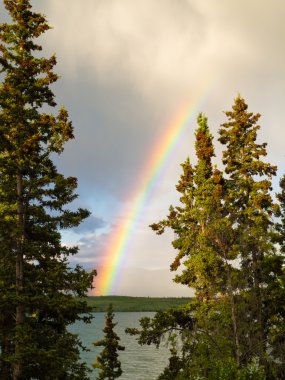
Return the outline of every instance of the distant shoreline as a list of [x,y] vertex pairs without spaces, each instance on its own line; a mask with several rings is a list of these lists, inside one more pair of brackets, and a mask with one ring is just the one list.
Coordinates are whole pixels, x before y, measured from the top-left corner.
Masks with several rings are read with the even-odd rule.
[[94,312],[105,312],[110,304],[112,304],[114,312],[156,312],[160,310],[165,310],[173,307],[177,307],[188,303],[193,299],[190,297],[144,297],[122,296],[87,296],[86,300],[89,306],[91,306]]

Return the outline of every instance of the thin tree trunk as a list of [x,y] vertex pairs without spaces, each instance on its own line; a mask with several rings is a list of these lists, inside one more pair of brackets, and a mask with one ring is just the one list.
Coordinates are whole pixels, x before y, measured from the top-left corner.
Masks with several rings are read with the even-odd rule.
[[233,328],[234,337],[235,345],[235,353],[237,366],[240,366],[240,361],[241,353],[239,337],[238,332],[237,313],[235,299],[232,284],[231,275],[229,267],[227,263],[226,264],[227,279],[228,287],[227,285],[229,296],[230,296],[231,310],[231,316]]
[[[1,361],[0,359],[0,380],[9,380],[10,378],[10,364],[2,359]],[[5,331],[5,327],[3,330],[2,339],[1,354],[2,356],[9,355],[10,351],[10,340]],[[2,321],[1,321],[4,328],[5,324],[5,316]]]
[[267,367],[266,354],[265,345],[266,341],[265,326],[264,318],[262,301],[261,288],[260,284],[261,282],[260,273],[258,267],[258,258],[256,252],[253,252],[252,258],[253,262],[253,268],[254,290],[254,294],[255,300],[253,300],[254,304],[253,310],[255,311],[258,325],[258,342],[257,353],[259,357],[261,363],[265,368]]
[[238,322],[236,305],[232,282],[231,272],[229,264],[227,262],[227,257],[228,247],[222,243],[221,239],[216,238],[216,243],[218,244],[221,254],[222,257],[225,263],[225,265],[227,280],[226,286],[227,292],[230,298],[231,310],[231,316],[234,339],[235,356],[237,365],[238,366],[240,366],[241,354],[241,349],[238,330]]
[[17,177],[17,199],[18,197],[17,206],[17,216],[18,232],[16,242],[16,294],[18,299],[17,303],[16,312],[16,330],[15,349],[15,353],[18,357],[13,367],[13,380],[20,380],[22,373],[22,362],[20,358],[22,350],[22,345],[18,338],[20,338],[19,333],[24,320],[24,306],[21,298],[23,291],[24,286],[23,279],[24,281],[23,264],[23,252],[24,230],[24,216],[23,193],[23,183],[22,174],[18,172]]

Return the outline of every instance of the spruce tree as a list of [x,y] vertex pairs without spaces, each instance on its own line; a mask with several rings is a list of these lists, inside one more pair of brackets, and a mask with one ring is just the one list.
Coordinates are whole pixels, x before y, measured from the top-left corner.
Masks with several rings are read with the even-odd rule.
[[100,354],[93,365],[94,368],[100,369],[100,372],[97,378],[99,380],[113,380],[121,376],[123,372],[121,368],[121,364],[118,358],[118,351],[122,351],[125,350],[125,347],[119,344],[120,339],[114,330],[114,329],[117,324],[113,322],[114,316],[112,305],[110,303],[105,319],[105,328],[103,329],[104,335],[103,339],[93,343],[95,347],[102,346],[104,347],[103,351]]
[[[197,118],[198,128],[195,134],[195,149],[198,163],[192,167],[189,158],[182,164],[183,172],[176,188],[181,195],[180,199],[181,205],[176,207],[170,207],[168,218],[150,226],[159,234],[163,233],[166,227],[173,229],[176,238],[173,242],[173,247],[179,251],[171,266],[171,270],[176,270],[181,266],[183,272],[175,277],[175,281],[186,285],[194,289],[197,297],[192,313],[194,313],[196,321],[195,331],[201,331],[197,335],[192,333],[193,345],[196,344],[198,336],[202,346],[211,347],[211,356],[215,356],[219,342],[223,341],[225,352],[233,349],[238,366],[240,359],[240,343],[238,333],[238,321],[233,279],[237,271],[232,264],[236,256],[232,227],[227,217],[227,212],[223,206],[223,199],[225,192],[225,185],[222,173],[211,163],[214,156],[213,138],[208,126],[206,117],[201,114]],[[218,317],[218,312],[223,321],[217,329]],[[197,363],[200,359],[192,354]],[[223,314],[219,313],[219,308],[224,310]],[[200,367],[205,367],[204,359]],[[235,340],[228,338],[233,335]],[[211,323],[215,317],[215,324]]]
[[224,269],[222,258],[217,255],[209,238],[210,228],[211,221],[215,220],[219,209],[219,205],[221,201],[222,183],[223,179],[219,170],[213,167],[212,162],[214,155],[214,148],[212,142],[213,137],[210,133],[206,117],[201,114],[197,118],[198,126],[196,133],[196,140],[195,145],[197,160],[197,164],[193,167],[188,157],[182,165],[183,173],[176,187],[177,190],[181,195],[180,199],[181,205],[176,207],[170,206],[168,218],[157,223],[152,224],[151,228],[159,234],[163,233],[166,227],[170,228],[174,231],[176,238],[173,242],[173,246],[178,252],[171,266],[171,270],[177,270],[183,262],[183,267],[181,275],[176,276],[176,281],[194,288],[197,296],[201,300],[210,300],[221,288],[224,276]]
[[272,177],[276,175],[276,167],[262,160],[267,155],[265,143],[257,143],[257,133],[260,128],[258,121],[261,115],[248,112],[248,107],[243,98],[238,96],[235,100],[232,110],[226,113],[228,121],[221,126],[219,140],[226,148],[223,152],[223,162],[227,176],[227,194],[225,198],[225,206],[229,211],[229,217],[235,227],[235,233],[237,237],[238,249],[237,259],[240,266],[243,279],[242,288],[238,289],[243,295],[243,299],[247,301],[242,319],[247,320],[247,332],[246,345],[248,350],[245,354],[249,358],[255,355],[259,358],[260,362],[266,369],[269,377],[270,368],[270,357],[268,357],[268,346],[273,322],[280,312],[273,305],[281,291],[280,280],[284,258],[276,249],[274,235],[277,228],[272,218],[279,213],[279,207],[274,201],[271,194],[272,186]]
[[[182,271],[174,280],[195,289],[196,297],[188,307],[194,322],[190,329],[182,327],[181,336],[188,336],[183,345],[186,378],[217,378],[227,370],[228,377],[248,378],[251,368],[255,368],[257,378],[284,379],[284,290],[284,219],[284,191],[285,185],[284,176],[280,183],[281,192],[278,196],[279,204],[272,198],[272,178],[276,173],[276,167],[262,160],[266,155],[266,143],[257,143],[259,114],[248,113],[245,101],[240,96],[236,98],[231,112],[226,112],[228,121],[221,126],[219,141],[225,146],[222,159],[225,171],[220,171],[212,165],[214,150],[206,118],[199,114],[195,145],[197,164],[193,166],[188,158],[182,165],[183,172],[176,188],[181,194],[179,207],[171,207],[167,218],[150,226],[156,233],[162,234],[166,228],[171,228],[176,235],[172,245],[178,252],[171,266],[172,271],[181,267]],[[163,329],[154,336],[151,323],[146,324],[141,320],[142,331],[136,331],[143,343],[157,343],[166,332],[172,330],[173,322],[167,327],[165,317],[157,316],[157,321],[161,322]],[[276,218],[281,216],[281,222]]]
[[77,182],[75,177],[66,177],[58,172],[52,160],[53,154],[60,154],[63,150],[65,142],[73,138],[73,129],[66,110],[61,107],[56,116],[43,110],[56,107],[54,95],[50,87],[58,78],[52,69],[56,63],[55,55],[49,58],[40,57],[41,46],[36,43],[36,39],[49,29],[44,16],[33,11],[29,0],[3,0],[12,22],[0,24],[0,68],[2,82],[0,86],[0,236],[1,242],[0,265],[0,350],[0,379],[87,379],[86,367],[79,362],[79,339],[67,331],[68,325],[82,318],[89,320],[81,315],[89,311],[85,302],[77,300],[74,296],[82,297],[91,286],[94,273],[88,273],[79,266],[72,269],[68,261],[69,256],[77,253],[77,247],[66,247],[61,242],[60,229],[75,227],[90,214],[86,209],[71,211],[65,207],[77,197],[75,193]]

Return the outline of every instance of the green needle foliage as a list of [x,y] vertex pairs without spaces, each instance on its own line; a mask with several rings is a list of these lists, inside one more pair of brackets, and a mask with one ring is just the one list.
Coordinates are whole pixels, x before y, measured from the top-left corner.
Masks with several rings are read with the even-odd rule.
[[214,156],[213,138],[204,115],[200,114],[197,119],[198,127],[195,133],[195,149],[197,160],[194,166],[188,158],[182,165],[182,174],[176,188],[180,195],[180,203],[177,207],[170,206],[169,213],[165,219],[150,226],[158,234],[163,234],[166,228],[173,229],[175,236],[173,246],[177,252],[170,269],[181,272],[174,278],[177,282],[195,289],[196,296],[188,306],[181,309],[171,309],[157,314],[153,320],[145,319],[141,321],[141,329],[129,329],[128,333],[139,336],[139,343],[159,345],[167,335],[172,347],[177,334],[180,351],[173,347],[169,365],[160,378],[187,379],[283,379],[285,366],[284,259],[285,181],[283,177],[280,183],[281,191],[277,196],[278,203],[272,196],[272,177],[276,175],[276,167],[262,160],[266,155],[266,143],[258,144],[257,139],[259,114],[250,113],[244,100],[238,95],[230,112],[226,112],[227,122],[221,125],[219,141],[224,147],[222,154],[223,171],[211,164]]
[[49,87],[59,78],[52,70],[56,62],[55,56],[48,58],[41,57],[41,46],[36,43],[36,39],[49,29],[45,17],[33,11],[29,0],[3,0],[12,23],[0,23],[0,70],[1,74],[0,95],[0,238],[1,242],[0,263],[0,380],[47,379],[87,379],[87,372],[85,366],[79,362],[79,349],[81,345],[77,337],[67,331],[68,325],[83,318],[87,321],[89,309],[84,301],[80,301],[74,296],[83,297],[91,286],[94,273],[88,273],[79,266],[71,269],[68,262],[68,256],[78,253],[77,247],[67,247],[61,244],[60,229],[75,227],[90,214],[85,208],[71,211],[65,207],[77,197],[75,193],[77,182],[75,177],[65,177],[57,171],[51,157],[62,152],[65,142],[73,138],[73,129],[66,110],[61,107],[56,116],[43,111],[56,106],[53,93]]
[[257,133],[260,128],[258,122],[260,115],[251,113],[247,111],[248,106],[243,99],[239,96],[235,101],[232,111],[226,112],[229,121],[223,124],[219,132],[220,136],[219,141],[227,148],[223,153],[223,162],[227,176],[227,191],[224,207],[229,209],[229,216],[235,227],[235,233],[238,238],[238,260],[240,267],[240,276],[243,280],[243,284],[239,287],[245,302],[243,320],[247,322],[247,333],[245,341],[248,357],[253,353],[259,358],[260,364],[264,366],[269,375],[271,363],[268,357],[268,347],[272,328],[275,329],[275,320],[279,318],[281,308],[275,306],[283,303],[284,289],[280,282],[283,275],[284,256],[279,253],[275,244],[276,228],[272,217],[279,215],[279,205],[274,202],[271,195],[272,185],[271,180],[276,174],[276,167],[262,160],[266,155],[266,143],[257,144]]
[[98,341],[92,344],[97,347],[102,345],[104,348],[103,350],[97,358],[95,364],[94,362],[93,367],[101,370],[97,378],[99,380],[113,380],[121,376],[123,372],[121,368],[121,364],[118,358],[118,351],[123,351],[126,347],[119,345],[120,337],[115,333],[114,329],[117,324],[113,322],[114,316],[112,305],[110,304],[105,318],[104,339]]

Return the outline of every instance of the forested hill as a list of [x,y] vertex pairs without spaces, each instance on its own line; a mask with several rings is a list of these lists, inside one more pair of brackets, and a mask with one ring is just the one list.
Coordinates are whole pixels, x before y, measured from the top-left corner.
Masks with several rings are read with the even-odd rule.
[[181,298],[167,297],[163,298],[159,297],[141,297],[119,296],[91,296],[87,298],[88,304],[93,307],[95,312],[105,312],[111,303],[115,312],[129,312],[150,311],[154,311],[165,310],[169,308],[174,307],[188,303],[192,298]]

